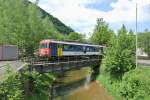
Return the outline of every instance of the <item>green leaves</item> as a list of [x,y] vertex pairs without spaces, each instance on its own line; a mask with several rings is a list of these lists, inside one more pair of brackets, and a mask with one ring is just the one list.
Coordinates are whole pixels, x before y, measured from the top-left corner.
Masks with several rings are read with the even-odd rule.
[[150,83],[150,79],[149,81],[150,73],[149,75],[150,71],[150,70],[146,68],[140,68],[133,70],[125,74],[122,80],[121,86],[120,89],[120,95],[128,100],[132,99],[133,100],[149,100],[150,98],[150,91],[149,93],[150,89],[149,85]]
[[70,40],[74,40],[82,42],[84,41],[84,36],[82,34],[74,32],[70,32],[72,33],[69,33],[68,38]]
[[127,32],[127,31],[124,25],[123,25],[121,29],[120,29],[117,37],[113,37],[110,39],[112,39],[110,44],[112,45],[107,49],[106,54],[103,61],[104,64],[101,66],[104,66],[105,71],[110,74],[113,78],[117,78],[121,79],[125,72],[127,72],[135,68],[135,51],[136,53],[135,48],[135,37],[132,33],[131,31],[128,35]]
[[11,71],[10,67],[8,67],[5,75],[5,79],[3,83],[2,81],[0,84],[0,99],[3,100],[19,100],[23,99],[23,93],[22,86],[19,75],[17,74],[19,73],[15,73]]
[[49,88],[52,83],[52,82],[54,79],[54,75],[50,74],[52,73],[39,74],[38,72],[34,71],[32,73],[25,69],[20,73],[18,73],[12,72],[12,68],[11,70],[9,66],[8,67],[6,70],[5,79],[4,81],[0,83],[0,100],[42,100],[40,99],[48,100],[49,94]]
[[91,37],[92,42],[97,43],[95,44],[105,45],[109,45],[109,42],[112,35],[114,35],[114,32],[113,31],[109,29],[108,25],[102,18],[98,18],[100,19],[97,19],[97,23],[95,27],[93,35]]
[[131,29],[128,33],[127,31],[124,25],[123,25],[119,31],[118,35],[116,37],[112,37],[111,44],[111,46],[107,48],[106,54],[103,60],[103,62],[102,69],[104,70],[103,75],[100,75],[100,81],[102,81],[102,83],[111,94],[118,100],[122,99],[131,100],[149,100],[150,98],[150,93],[149,83],[150,85],[149,74],[150,70],[146,68],[139,68],[135,69],[135,63],[136,45],[135,36]]
[[[69,28],[60,22],[59,21],[59,20],[48,14],[39,8],[35,5],[31,3],[30,4],[28,0],[0,0],[0,43],[5,44],[11,44],[18,45],[20,52],[22,55],[31,56],[35,50],[36,49],[38,48],[39,42],[41,40],[46,38],[61,39],[65,37],[61,34],[61,32],[65,32],[67,33],[72,31],[74,31]],[[64,29],[61,29],[61,26],[60,26],[61,24]],[[57,24],[58,26],[58,27],[56,26]],[[55,26],[54,24],[55,22]],[[60,29],[58,30],[56,29]]]
[[136,69],[128,71],[130,72],[125,73],[123,77],[122,76],[122,80],[115,80],[113,79],[108,75],[106,73],[99,76],[98,80],[100,81],[100,85],[101,83],[114,98],[116,100],[149,100],[150,98],[150,86],[149,88],[150,80],[150,69],[148,68],[139,67]]

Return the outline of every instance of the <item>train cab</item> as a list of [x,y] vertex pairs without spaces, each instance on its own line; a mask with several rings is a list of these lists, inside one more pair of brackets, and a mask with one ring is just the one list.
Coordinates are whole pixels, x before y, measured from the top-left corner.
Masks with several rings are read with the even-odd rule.
[[62,44],[59,44],[51,40],[43,40],[40,42],[39,51],[39,56],[42,57],[46,57],[50,58],[51,57],[61,57],[62,55]]
[[51,55],[50,41],[51,40],[43,40],[40,42],[39,49],[39,56],[44,57],[50,57]]

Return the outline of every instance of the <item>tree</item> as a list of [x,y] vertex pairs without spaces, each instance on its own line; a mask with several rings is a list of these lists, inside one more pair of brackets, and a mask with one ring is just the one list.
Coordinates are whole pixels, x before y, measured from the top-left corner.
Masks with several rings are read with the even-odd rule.
[[118,30],[118,35],[119,36],[110,38],[114,40],[110,40],[113,41],[110,47],[107,48],[106,54],[103,60],[103,65],[106,72],[110,74],[113,78],[117,78],[121,79],[125,72],[129,72],[127,71],[131,70],[135,68],[135,49],[136,51],[135,46],[135,37],[132,31],[130,31],[127,35],[127,31],[124,25],[123,25],[119,31]]
[[82,42],[84,41],[83,35],[79,33],[75,32],[71,32],[68,36],[69,41],[70,40],[74,40]]
[[109,29],[108,25],[102,18],[98,18],[97,21],[97,23],[95,27],[93,35],[92,34],[91,39],[94,43],[104,45],[108,45],[109,40],[110,42],[111,35],[115,34],[114,33],[113,31]]
[[26,0],[0,0],[0,43],[7,44],[13,44],[18,46],[20,51],[22,55],[24,55],[28,56],[29,55],[33,55],[34,50],[38,48],[39,41],[45,38],[51,38],[55,39],[63,37],[62,36],[54,27],[53,23],[50,21],[49,17],[45,16],[43,17],[41,10],[38,9],[36,5],[30,3]]
[[150,31],[146,30],[148,31],[143,32],[138,34],[138,47],[146,53],[147,53],[147,54],[150,59]]

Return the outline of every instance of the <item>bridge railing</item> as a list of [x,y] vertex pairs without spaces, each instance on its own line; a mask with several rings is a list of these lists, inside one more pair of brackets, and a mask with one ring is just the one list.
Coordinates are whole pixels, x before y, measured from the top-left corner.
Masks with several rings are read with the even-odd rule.
[[60,59],[55,61],[55,62],[48,61],[44,61],[38,62],[33,60],[35,59],[32,59],[30,65],[29,63],[30,69],[31,71],[35,69],[36,71],[41,72],[61,72],[66,71],[72,69],[76,69],[84,67],[91,67],[97,65],[101,64],[100,63],[101,57],[95,57],[91,58],[87,57],[83,59],[79,59],[79,57],[77,57],[73,59],[70,59],[69,57],[65,60],[60,60]]

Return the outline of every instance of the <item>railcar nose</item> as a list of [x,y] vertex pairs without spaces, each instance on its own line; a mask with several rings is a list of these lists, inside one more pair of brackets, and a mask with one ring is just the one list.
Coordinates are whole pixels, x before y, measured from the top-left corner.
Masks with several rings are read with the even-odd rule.
[[40,56],[44,56],[49,57],[50,55],[50,49],[46,48],[42,49],[39,49],[39,54]]

